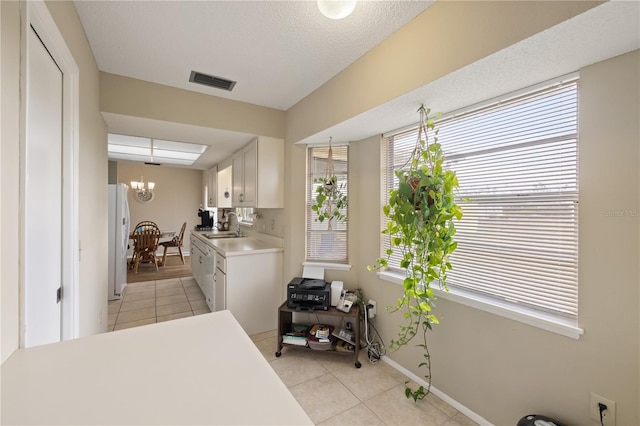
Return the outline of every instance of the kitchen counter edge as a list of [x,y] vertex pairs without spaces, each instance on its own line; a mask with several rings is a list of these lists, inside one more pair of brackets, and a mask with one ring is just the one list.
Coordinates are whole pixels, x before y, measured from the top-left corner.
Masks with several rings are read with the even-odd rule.
[[203,235],[212,231],[198,231],[192,230],[191,234],[200,240],[200,241],[216,250],[222,255],[226,257],[233,256],[278,252],[284,252],[284,247],[276,242],[262,240],[252,236],[233,238],[209,239]]

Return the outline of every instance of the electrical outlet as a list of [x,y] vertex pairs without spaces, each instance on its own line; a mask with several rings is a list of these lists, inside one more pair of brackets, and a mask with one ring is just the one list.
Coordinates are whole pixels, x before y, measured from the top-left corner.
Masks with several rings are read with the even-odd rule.
[[368,308],[368,315],[369,319],[373,319],[375,317],[376,313],[376,301],[369,299],[367,303],[368,305],[372,305],[372,307],[370,308]]
[[601,421],[600,416],[600,410],[599,403],[603,404],[608,408],[603,412],[602,423],[605,426],[615,426],[615,402],[607,399],[601,396],[591,392],[590,409],[590,415],[591,419],[597,421],[599,425]]

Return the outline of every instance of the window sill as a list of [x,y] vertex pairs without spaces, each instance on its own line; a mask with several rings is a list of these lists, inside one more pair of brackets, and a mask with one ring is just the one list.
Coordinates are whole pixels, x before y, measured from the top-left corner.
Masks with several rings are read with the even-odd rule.
[[[578,340],[584,331],[571,321],[551,315],[525,308],[459,289],[452,289],[448,292],[440,289],[437,286],[433,288],[435,294],[439,297],[477,309],[520,322],[535,327],[558,334]],[[401,274],[389,271],[381,271],[377,273],[380,279],[397,284],[402,285],[404,278]]]
[[348,271],[352,268],[350,264],[345,264],[325,262],[303,262],[302,266],[308,266],[322,268],[326,270],[335,270]]

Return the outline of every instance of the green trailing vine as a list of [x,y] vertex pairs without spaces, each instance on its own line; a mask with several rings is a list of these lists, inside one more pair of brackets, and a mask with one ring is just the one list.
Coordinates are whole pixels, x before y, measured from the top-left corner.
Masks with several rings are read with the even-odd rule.
[[347,221],[346,209],[348,204],[348,199],[344,192],[344,184],[338,184],[338,180],[337,176],[333,175],[332,176],[314,179],[314,183],[320,183],[316,188],[316,203],[310,207],[317,215],[317,221],[322,222],[327,221],[330,230],[332,220]]
[[316,194],[315,201],[317,202],[310,207],[317,214],[316,221],[323,222],[326,220],[328,225],[328,230],[332,230],[332,220],[343,221],[347,221],[347,216],[348,198],[346,194],[345,184],[339,184],[333,165],[333,156],[331,144],[331,138],[330,141],[327,160],[327,167],[324,177],[314,179],[314,183],[318,184],[315,190]]
[[[428,117],[430,110],[421,105],[419,109],[420,121],[416,146],[406,166],[394,172],[400,183],[397,188],[390,191],[388,204],[383,207],[383,212],[388,220],[386,228],[381,232],[390,237],[390,247],[384,256],[379,258],[374,266],[369,266],[369,271],[388,267],[389,257],[397,250],[401,255],[400,267],[407,272],[403,282],[403,294],[394,306],[386,308],[392,312],[401,311],[406,322],[400,326],[398,337],[390,342],[390,350],[397,350],[408,343],[421,332],[423,340],[417,346],[422,348],[424,360],[418,367],[426,370],[425,378],[428,386],[412,390],[406,382],[406,398],[422,399],[430,392],[431,380],[431,363],[427,342],[427,332],[439,321],[433,312],[435,296],[431,285],[438,283],[441,289],[447,290],[447,271],[453,268],[448,257],[457,247],[454,237],[456,231],[454,220],[461,220],[463,212],[454,199],[458,183],[455,171],[443,169],[445,159],[438,141],[438,133],[433,119]],[[430,142],[430,131],[434,135]]]

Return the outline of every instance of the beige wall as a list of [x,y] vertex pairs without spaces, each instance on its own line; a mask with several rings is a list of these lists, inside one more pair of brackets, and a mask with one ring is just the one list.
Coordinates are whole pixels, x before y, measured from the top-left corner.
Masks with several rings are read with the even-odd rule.
[[100,72],[101,111],[105,112],[206,127],[266,136],[283,138],[285,113],[278,110],[189,91],[112,74]]
[[[79,335],[83,336],[106,331],[107,253],[107,186],[106,126],[98,110],[98,69],[72,2],[49,2],[47,6],[80,70],[79,119],[79,210],[78,237],[81,241],[81,261],[79,265]],[[0,233],[2,248],[0,286],[2,303],[1,318],[2,347],[1,358],[2,362],[18,347],[20,322],[18,232],[20,228],[19,167],[20,160],[19,151],[20,142],[19,117],[22,106],[19,99],[21,10],[25,7],[25,2],[0,2],[2,23],[1,27],[2,89],[1,128],[2,217]]]
[[[636,51],[583,69],[580,73],[580,141],[579,162],[580,206],[579,325],[586,331],[578,341],[445,300],[438,300],[437,312],[441,322],[429,336],[435,387],[496,425],[515,424],[519,418],[528,413],[541,412],[571,424],[591,424],[588,408],[590,393],[595,392],[617,402],[617,425],[640,425],[638,405],[640,399],[639,340],[639,259],[640,161],[639,98],[640,53]],[[364,269],[378,256],[379,232],[379,198],[369,194],[379,194],[379,137],[352,144],[351,176],[359,182],[358,215],[357,225],[358,239],[351,241],[358,255],[354,265],[356,281],[368,297],[376,299],[380,306],[393,305],[400,293],[401,287],[381,280]],[[387,355],[422,378],[422,372],[416,368],[423,355],[413,345]],[[377,325],[386,341],[396,336],[400,319],[392,314],[378,315]],[[632,212],[619,217],[610,215],[614,211]]]
[[[161,230],[172,231],[179,231],[183,223],[187,221],[187,229],[185,233],[188,237],[189,232],[196,224],[200,223],[200,219],[197,215],[198,210],[202,204],[203,185],[202,178],[202,171],[189,169],[164,166],[143,166],[139,163],[123,162],[118,162],[118,183],[126,183],[129,187],[132,180],[139,181],[142,173],[146,182],[151,181],[156,184],[154,191],[155,195],[153,201],[146,203],[141,203],[133,198],[133,192],[129,191],[130,222],[133,226],[143,220],[150,220],[156,223]],[[189,246],[188,241],[185,245],[187,251]]]
[[19,240],[18,232],[19,228],[19,118],[20,114],[19,91],[20,21],[20,4],[16,2],[0,2],[0,66],[1,89],[0,94],[0,193],[2,197],[0,216],[0,313],[1,354],[0,362],[4,361],[18,346],[19,336],[19,259],[16,244]]

